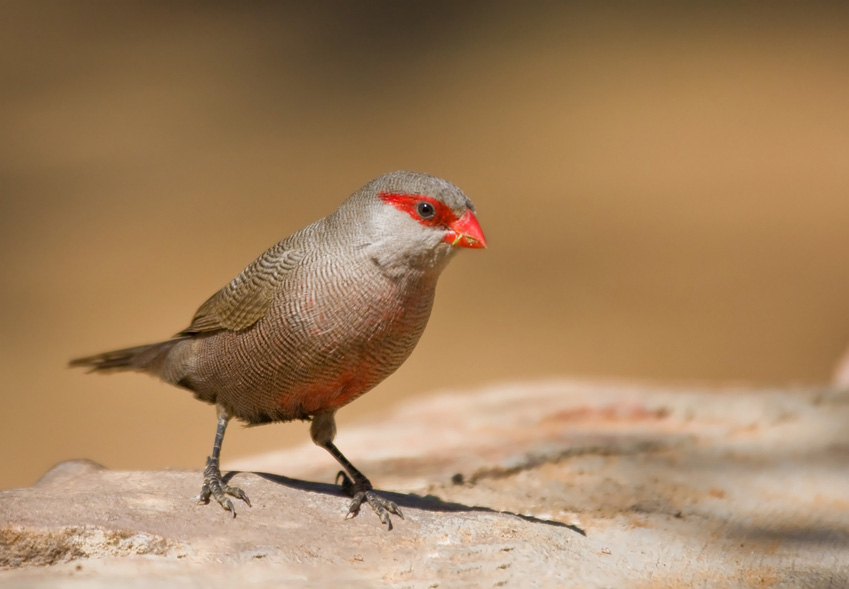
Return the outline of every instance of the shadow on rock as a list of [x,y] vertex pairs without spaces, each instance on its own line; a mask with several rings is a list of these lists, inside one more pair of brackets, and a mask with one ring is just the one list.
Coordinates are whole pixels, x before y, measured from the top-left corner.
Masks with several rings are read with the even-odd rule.
[[[452,502],[445,501],[434,495],[406,494],[380,490],[381,496],[396,503],[400,507],[432,512],[454,513],[463,512],[480,512],[505,515],[518,518],[531,523],[565,528],[586,537],[586,532],[578,526],[509,511],[502,511],[483,506],[473,506]],[[340,485],[300,480],[274,474],[259,472],[252,473],[268,481],[294,489],[334,496],[346,496]],[[238,474],[246,474],[240,471],[231,471],[224,476],[225,483]]]

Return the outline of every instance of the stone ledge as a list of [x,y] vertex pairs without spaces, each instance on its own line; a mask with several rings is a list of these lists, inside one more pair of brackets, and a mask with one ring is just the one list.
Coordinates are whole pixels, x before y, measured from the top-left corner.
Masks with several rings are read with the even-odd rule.
[[388,533],[368,509],[346,522],[347,501],[331,482],[338,468],[326,453],[312,444],[226,464],[239,469],[234,481],[250,495],[254,508],[239,505],[235,520],[216,505],[196,505],[201,475],[196,471],[113,472],[88,461],[73,461],[56,467],[32,488],[0,491],[0,583],[4,586],[228,586],[285,584],[420,587],[498,586],[667,587],[688,586],[745,587],[849,586],[849,394],[829,389],[716,389],[590,382],[554,382],[505,385],[468,393],[449,393],[409,402],[390,414],[339,431],[338,446],[407,515]]

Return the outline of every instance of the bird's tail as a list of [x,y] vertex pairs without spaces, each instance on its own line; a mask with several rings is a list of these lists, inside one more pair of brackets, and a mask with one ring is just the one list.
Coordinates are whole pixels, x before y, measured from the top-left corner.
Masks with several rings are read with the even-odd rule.
[[183,340],[179,338],[162,342],[116,350],[85,357],[74,359],[69,362],[69,367],[81,367],[88,368],[90,372],[108,372],[132,370],[141,370],[154,371],[174,345]]

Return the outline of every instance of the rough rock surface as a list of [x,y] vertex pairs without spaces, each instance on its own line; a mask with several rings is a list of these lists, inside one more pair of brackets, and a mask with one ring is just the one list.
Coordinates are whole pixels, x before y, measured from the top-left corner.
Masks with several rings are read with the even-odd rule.
[[832,390],[661,388],[614,383],[554,382],[504,386],[466,394],[446,394],[404,404],[395,413],[340,431],[339,446],[407,515],[388,533],[367,507],[354,520],[344,520],[348,501],[331,482],[338,468],[326,453],[310,444],[224,465],[240,469],[233,481],[248,493],[254,506],[238,505],[235,520],[216,505],[196,505],[200,472],[112,472],[87,461],[73,461],[54,468],[35,487],[0,492],[0,586],[238,587],[243,585],[450,587],[848,587],[849,578],[849,393]]

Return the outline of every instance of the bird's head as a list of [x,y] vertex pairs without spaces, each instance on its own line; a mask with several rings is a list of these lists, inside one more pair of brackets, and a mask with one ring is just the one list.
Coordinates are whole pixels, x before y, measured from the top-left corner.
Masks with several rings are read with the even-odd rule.
[[440,270],[458,248],[486,248],[486,242],[471,201],[458,187],[444,180],[427,174],[407,171],[395,171],[378,178],[362,189],[372,212],[371,227],[378,256],[386,266],[407,266]]
[[486,242],[472,203],[461,190],[449,182],[427,174],[407,171],[395,171],[375,179],[356,192],[339,207],[335,213],[322,220],[328,238],[354,251],[364,251],[367,258],[381,268],[385,274],[399,276],[411,271],[438,275],[452,255],[460,248],[485,248]]
[[377,178],[352,197],[359,206],[369,211],[368,228],[371,245],[380,250],[380,258],[393,265],[397,263],[422,264],[426,266],[441,267],[458,248],[486,248],[486,242],[472,203],[460,189],[445,180],[422,173],[403,171],[396,171]]

